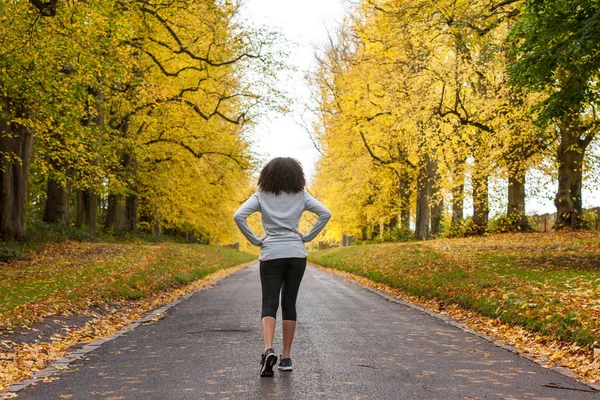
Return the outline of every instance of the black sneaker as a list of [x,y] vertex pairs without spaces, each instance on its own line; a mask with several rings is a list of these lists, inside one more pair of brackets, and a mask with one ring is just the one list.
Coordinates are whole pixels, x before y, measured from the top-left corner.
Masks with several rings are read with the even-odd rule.
[[292,371],[292,362],[291,358],[281,358],[281,355],[280,358],[280,362],[278,368],[282,371]]
[[277,357],[274,352],[272,348],[268,348],[261,356],[261,360],[260,377],[267,377],[274,375],[273,367],[277,362]]

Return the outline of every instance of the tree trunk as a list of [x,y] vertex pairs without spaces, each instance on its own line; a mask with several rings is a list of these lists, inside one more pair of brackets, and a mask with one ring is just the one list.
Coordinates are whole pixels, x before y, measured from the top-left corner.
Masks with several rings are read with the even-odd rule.
[[132,194],[127,196],[126,200],[125,211],[125,229],[129,232],[137,232],[137,219],[138,199],[137,194]]
[[516,231],[517,230],[522,231],[530,229],[525,212],[525,179],[524,174],[516,174],[509,169],[508,186],[508,196],[507,217],[509,221]]
[[76,201],[77,199],[76,205],[77,203],[76,214],[76,219],[75,224],[76,228],[81,229],[83,226],[85,222],[85,191],[81,190],[78,190],[76,195],[77,197]]
[[[93,188],[86,188],[78,192],[77,213],[76,226],[80,228],[85,224],[88,228],[89,233],[94,237],[97,233],[97,221],[99,202],[99,196]],[[97,101],[95,105],[96,111],[96,115],[93,119],[90,111],[88,114],[84,122],[85,126],[90,127],[93,122],[99,129],[103,129],[104,123],[104,108],[103,110],[104,95],[100,92],[96,92],[90,88],[90,93],[94,93]],[[97,158],[91,161],[93,165],[98,165],[101,159]]]
[[410,209],[408,208],[403,208],[400,213],[400,225],[403,230],[410,230]]
[[49,223],[54,223],[58,222],[69,223],[69,189],[58,182],[52,177],[49,177],[47,184],[47,196],[44,214],[43,217],[43,221]]
[[400,224],[403,230],[410,231],[410,204],[412,192],[411,186],[412,182],[412,177],[410,173],[406,172],[401,174],[400,185]]
[[8,98],[2,96],[0,106],[0,154],[0,236],[3,241],[24,240],[26,235],[26,226],[25,222],[28,191],[27,187],[33,140],[33,132],[27,127],[11,122],[12,117],[29,118],[29,111],[25,106],[16,105]]
[[430,159],[427,152],[422,152],[425,153],[421,155],[417,171],[417,201],[416,220],[414,237],[418,240],[424,240],[429,238],[429,175]]
[[453,186],[451,189],[452,197],[452,213],[451,224],[453,228],[461,225],[464,218],[464,191],[465,169],[465,160],[460,158],[454,153],[455,162],[452,166]]
[[554,229],[568,228],[575,229],[579,229],[583,227],[582,213],[582,199],[581,195],[582,183],[582,165],[586,148],[582,144],[580,138],[580,132],[577,126],[571,122],[567,122],[562,124],[560,133],[561,139],[557,155],[559,167],[558,182],[558,190],[555,199],[555,205],[557,209],[557,215]]
[[97,232],[97,220],[99,201],[98,196],[94,190],[90,188],[85,190],[86,198],[86,211],[87,219],[86,221],[89,229],[89,233],[93,236],[95,236]]
[[136,181],[136,174],[137,162],[135,158],[129,154],[126,154],[124,160],[129,182],[128,187],[128,194],[126,198],[125,211],[125,229],[130,232],[136,232],[137,230],[138,197],[138,189]]
[[462,223],[464,216],[464,182],[452,188],[452,223],[451,221],[453,227],[460,225]]
[[88,232],[93,236],[95,236],[97,232],[98,197],[94,190],[90,188],[78,191],[77,196],[77,209],[76,226],[81,229],[84,225],[88,227]]
[[[161,237],[163,233],[163,229],[162,225],[158,219],[157,218],[154,222],[154,233],[155,237]],[[366,237],[366,235],[364,235],[363,238],[364,240]]]
[[[69,180],[61,181],[57,180],[56,176],[50,173],[47,182],[46,200],[43,221],[49,223],[55,223],[57,222],[68,223],[70,218],[70,192],[71,186]],[[52,133],[50,133],[53,145],[49,150],[64,152],[67,147],[64,136],[58,128],[58,123],[54,121]],[[60,172],[65,172],[69,170],[68,166],[63,160],[50,157],[46,160],[51,167],[51,171]],[[70,77],[75,71],[72,66],[67,66],[61,71]],[[61,118],[66,116],[66,112],[61,110],[59,114]]]
[[391,218],[388,225],[388,229],[390,232],[394,230],[398,224],[398,218],[399,217],[395,216]]
[[431,235],[436,236],[440,234],[442,230],[442,223],[443,201],[439,188],[439,184],[441,179],[439,174],[437,161],[431,160],[429,163],[428,173],[429,177],[429,195],[431,206]]
[[488,181],[488,174],[477,167],[479,163],[475,160],[472,179],[473,193],[473,205],[474,209],[473,218],[473,222],[475,226],[476,233],[483,234],[487,228],[489,217]]
[[112,229],[116,234],[125,230],[125,203],[123,195],[110,194],[108,197],[108,201],[107,212],[104,227],[105,230],[109,230]]
[[443,203],[441,199],[437,199],[432,206],[431,213],[431,235],[436,236],[442,233],[442,229],[443,207]]

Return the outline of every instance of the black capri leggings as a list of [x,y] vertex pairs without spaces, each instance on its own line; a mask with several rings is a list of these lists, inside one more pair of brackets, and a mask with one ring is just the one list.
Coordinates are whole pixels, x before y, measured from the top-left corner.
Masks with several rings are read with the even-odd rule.
[[280,291],[281,293],[282,320],[297,320],[295,305],[301,281],[306,268],[306,258],[282,258],[270,260],[260,262],[260,275],[262,287],[262,309],[261,318],[268,316],[275,318],[279,304]]

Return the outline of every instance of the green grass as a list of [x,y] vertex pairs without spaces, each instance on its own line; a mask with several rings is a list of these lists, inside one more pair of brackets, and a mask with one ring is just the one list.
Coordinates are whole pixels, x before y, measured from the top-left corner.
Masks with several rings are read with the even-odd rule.
[[195,244],[180,244],[174,243],[152,244],[72,243],[50,244],[41,253],[31,256],[26,260],[18,260],[0,265],[0,330],[8,330],[23,326],[28,326],[45,316],[54,315],[66,311],[76,311],[91,306],[102,306],[113,301],[141,299],[166,290],[187,284],[216,271],[253,260],[256,256],[226,248]]
[[321,265],[357,274],[398,289],[410,295],[429,300],[433,299],[448,304],[455,304],[490,318],[497,318],[509,324],[518,325],[554,338],[590,346],[597,346],[600,340],[600,236],[596,233],[557,233],[553,234],[503,234],[483,238],[449,239],[424,242],[358,246],[320,251],[311,253],[310,260]]

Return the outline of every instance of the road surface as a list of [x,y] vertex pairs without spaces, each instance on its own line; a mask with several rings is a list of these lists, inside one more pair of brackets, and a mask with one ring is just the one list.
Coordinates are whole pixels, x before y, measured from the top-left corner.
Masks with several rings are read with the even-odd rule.
[[[293,351],[294,372],[277,371],[273,378],[260,378],[258,364],[262,346],[260,330],[260,286],[257,264],[223,279],[212,289],[202,291],[170,309],[163,319],[151,324],[145,324],[109,342],[75,362],[53,382],[42,382],[18,392],[18,399],[220,399],[567,399],[600,399],[600,392],[593,393],[585,386],[419,311],[387,300],[340,277],[312,267],[308,267],[298,300],[298,326]],[[278,355],[281,348],[281,332],[278,324],[275,350]]]

